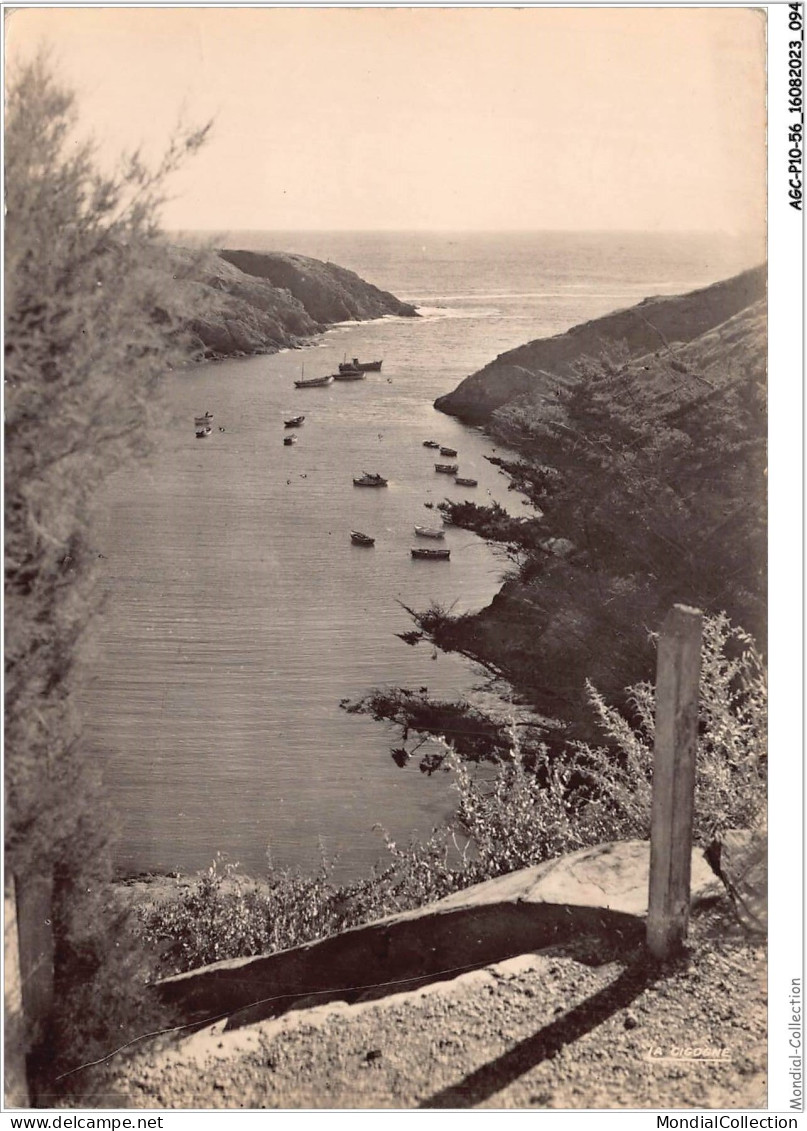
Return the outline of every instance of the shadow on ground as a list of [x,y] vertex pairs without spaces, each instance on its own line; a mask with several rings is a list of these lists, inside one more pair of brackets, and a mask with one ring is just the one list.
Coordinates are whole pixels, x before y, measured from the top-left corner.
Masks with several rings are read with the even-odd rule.
[[636,999],[644,990],[662,977],[666,969],[659,963],[643,959],[629,965],[616,980],[600,991],[494,1060],[471,1073],[455,1084],[443,1089],[420,1103],[418,1108],[466,1108],[476,1106],[504,1088],[544,1061],[554,1058],[564,1047],[592,1030]]

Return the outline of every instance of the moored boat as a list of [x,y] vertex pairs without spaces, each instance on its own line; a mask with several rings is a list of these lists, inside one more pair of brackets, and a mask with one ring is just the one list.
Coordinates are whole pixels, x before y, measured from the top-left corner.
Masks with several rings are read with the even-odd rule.
[[287,428],[292,428],[300,426],[305,420],[305,415],[299,415],[292,418],[288,419],[284,421],[284,426]]
[[448,560],[450,556],[450,550],[446,548],[439,548],[412,547],[410,553],[413,558],[426,559]]
[[352,543],[362,546],[374,546],[375,538],[358,531],[351,531],[350,535]]
[[436,463],[435,468],[436,472],[445,474],[456,475],[458,468],[458,464],[448,464]]
[[332,383],[335,378],[331,374],[321,377],[306,379],[299,379],[294,381],[294,385],[298,388],[319,387],[326,386]]
[[382,364],[382,360],[367,362],[360,362],[355,356],[350,363],[346,362],[340,363],[339,368],[340,373],[359,372],[377,372],[381,370]]
[[446,446],[440,446],[440,455],[448,457],[456,457],[458,453],[457,454],[457,450]]
[[375,473],[364,472],[361,477],[353,477],[353,482],[356,486],[379,487],[384,487],[388,485],[388,480]]
[[365,379],[365,373],[359,370],[342,370],[340,365],[340,372],[333,375],[333,379],[337,381],[355,381]]
[[459,486],[470,487],[475,487],[478,485],[478,481],[474,478],[457,476],[455,479],[455,484]]
[[427,448],[434,449],[438,449],[440,446],[438,442],[432,440],[428,440],[423,442],[423,446]]
[[288,436],[284,437],[283,441],[284,445],[289,446],[294,445],[297,441],[297,436],[293,434]]
[[210,435],[213,430],[209,427],[201,427],[197,426],[195,430],[195,434],[196,438],[204,438]]
[[443,539],[445,535],[444,529],[424,527],[416,524],[414,527],[415,532],[418,536],[433,539]]

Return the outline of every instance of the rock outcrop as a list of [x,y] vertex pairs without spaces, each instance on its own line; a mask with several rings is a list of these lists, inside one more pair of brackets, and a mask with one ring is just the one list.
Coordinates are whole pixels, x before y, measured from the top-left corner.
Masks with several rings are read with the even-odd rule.
[[767,866],[768,852],[767,831],[765,827],[751,829],[725,829],[713,842],[706,851],[706,858],[715,872],[722,880],[733,902],[738,919],[747,932],[757,934],[765,934],[767,930],[768,908],[768,883]]
[[576,326],[562,334],[535,340],[500,355],[482,369],[466,378],[454,391],[437,399],[434,407],[472,423],[486,422],[495,410],[525,395],[534,400],[544,399],[550,406],[559,388],[575,382],[575,365],[585,357],[597,357],[610,346],[624,343],[631,357],[668,353],[673,345],[690,342],[730,319],[740,311],[765,298],[766,288],[766,266],[760,266],[726,280],[681,296],[647,298],[637,305]]
[[301,304],[311,317],[324,325],[344,321],[369,319],[391,315],[416,317],[416,308],[363,280],[355,273],[330,262],[324,262],[300,255],[287,253],[261,254],[249,251],[221,250],[219,256],[250,277],[267,281],[272,287],[287,291]]
[[284,348],[295,348],[337,322],[367,320],[386,316],[417,317],[416,309],[361,279],[358,275],[336,265],[293,254],[221,250],[201,252],[173,246],[168,251],[174,282],[166,304],[172,317],[190,331],[195,356],[209,359],[275,352]]
[[[509,580],[486,610],[441,624],[434,640],[441,648],[460,651],[509,679],[538,713],[568,721],[586,741],[599,741],[585,691],[588,678],[611,703],[620,704],[626,685],[651,677],[654,654],[645,626],[660,625],[671,604],[683,598],[709,612],[721,610],[760,641],[765,639],[766,611],[765,400],[768,320],[761,269],[681,298],[654,300],[510,353],[468,379],[438,405],[465,416],[484,418],[491,433],[521,452],[527,490],[540,514],[545,562],[532,550],[532,568]],[[588,402],[583,386],[574,386],[576,397],[554,396],[562,382],[572,382],[573,361],[627,335],[630,357]],[[611,457],[600,460],[599,495],[594,462],[587,463],[588,427],[608,431]],[[562,488],[541,489],[545,464],[550,463]],[[513,356],[528,362],[514,378]],[[613,414],[606,424],[596,424],[599,410]],[[661,475],[665,496],[652,490]],[[594,332],[605,327],[612,336],[605,340]]]

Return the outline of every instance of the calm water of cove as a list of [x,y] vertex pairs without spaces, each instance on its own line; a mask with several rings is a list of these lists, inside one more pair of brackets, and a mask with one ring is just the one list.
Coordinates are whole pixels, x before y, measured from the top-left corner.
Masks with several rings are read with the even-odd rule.
[[[715,280],[754,262],[738,248],[699,239],[540,235],[237,233],[215,241],[236,247],[292,250],[341,263],[422,308],[419,320],[390,319],[336,328],[303,351],[201,366],[167,376],[166,415],[147,463],[111,478],[98,501],[93,534],[108,598],[81,694],[87,740],[100,758],[121,829],[117,863],[123,869],[193,870],[208,865],[218,850],[254,873],[262,868],[269,845],[274,863],[315,867],[323,848],[339,857],[339,876],[357,876],[384,853],[377,822],[399,840],[427,832],[452,806],[446,779],[396,767],[388,754],[392,734],[373,721],[341,712],[338,702],[376,685],[426,686],[436,694],[468,693],[480,679],[468,661],[403,644],[395,635],[411,626],[399,602],[421,608],[434,599],[464,611],[488,604],[500,585],[505,562],[471,533],[449,529],[450,563],[412,561],[413,524],[436,521],[424,503],[449,498],[497,499],[517,514],[527,509],[484,455],[494,451],[489,437],[433,410],[432,400],[505,349],[639,300],[649,293],[673,293]],[[322,389],[294,390],[293,378],[332,372],[345,355],[384,359],[382,374]],[[429,437],[459,449],[460,473],[480,480],[477,489],[462,489],[434,471],[434,453],[421,445]],[[390,478],[388,489],[356,489],[351,477],[366,469]],[[283,446],[283,417],[306,414],[296,447]],[[192,417],[207,410],[214,414],[212,436],[195,440]],[[375,535],[376,548],[365,550],[349,543],[351,528]]]

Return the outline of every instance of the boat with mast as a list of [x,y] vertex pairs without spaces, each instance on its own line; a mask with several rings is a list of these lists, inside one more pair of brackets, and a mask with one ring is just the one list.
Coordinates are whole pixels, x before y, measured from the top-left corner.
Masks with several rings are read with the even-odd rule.
[[380,372],[382,365],[382,360],[367,362],[361,362],[355,356],[349,364],[346,360],[339,364],[339,369],[340,373],[354,373],[359,372],[363,373],[370,372]]
[[330,385],[334,379],[333,375],[326,375],[326,376],[308,379],[299,379],[294,381],[294,385],[298,388],[320,387]]

